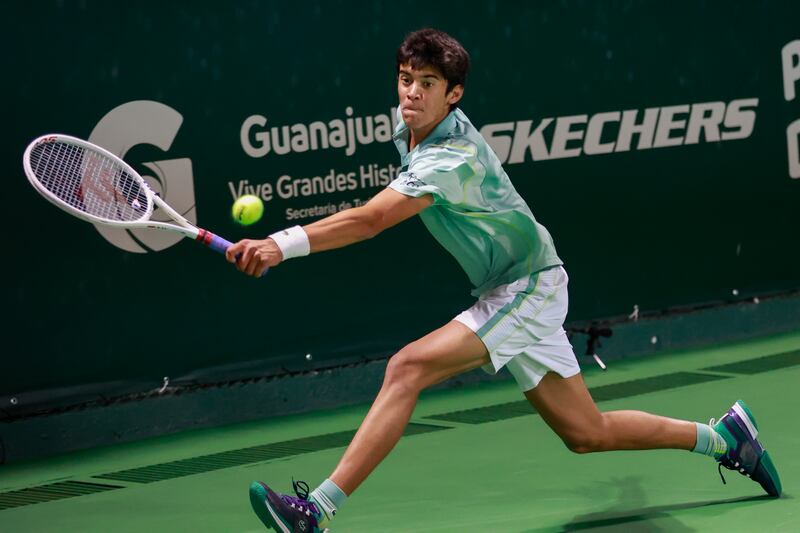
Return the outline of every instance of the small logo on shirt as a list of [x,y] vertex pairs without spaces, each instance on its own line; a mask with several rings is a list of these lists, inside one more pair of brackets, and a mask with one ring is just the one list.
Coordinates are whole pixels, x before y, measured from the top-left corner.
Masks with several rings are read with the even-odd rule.
[[417,188],[426,185],[423,181],[416,177],[415,173],[407,173],[404,179],[403,184],[409,187]]

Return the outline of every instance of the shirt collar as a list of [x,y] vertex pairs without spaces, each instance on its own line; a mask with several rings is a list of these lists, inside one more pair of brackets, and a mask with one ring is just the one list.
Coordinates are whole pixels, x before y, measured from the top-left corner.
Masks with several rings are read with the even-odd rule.
[[[449,113],[430,133],[418,146],[423,146],[443,137],[444,137],[456,129],[456,116],[458,112],[458,107]],[[403,122],[400,108],[398,108],[397,113],[398,120],[396,129],[392,137],[402,158],[409,153],[408,147],[409,133],[407,125]]]

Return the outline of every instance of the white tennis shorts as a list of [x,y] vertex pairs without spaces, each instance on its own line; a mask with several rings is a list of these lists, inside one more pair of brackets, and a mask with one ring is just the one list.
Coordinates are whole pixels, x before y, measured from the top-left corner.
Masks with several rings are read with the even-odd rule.
[[492,362],[482,367],[488,374],[494,374],[505,366],[511,372],[523,392],[535,388],[547,372],[553,371],[565,378],[578,374],[580,368],[563,326],[568,308],[568,275],[563,267],[557,266],[482,293],[474,305],[454,318],[468,327],[478,335],[487,347]]

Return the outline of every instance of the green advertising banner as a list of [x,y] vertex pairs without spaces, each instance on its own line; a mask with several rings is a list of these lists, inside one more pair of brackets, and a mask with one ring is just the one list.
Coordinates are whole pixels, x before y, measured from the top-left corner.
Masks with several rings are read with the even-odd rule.
[[[473,60],[462,108],[492,146],[539,221],[549,229],[571,278],[571,322],[627,315],[636,304],[643,312],[746,297],[800,287],[796,231],[800,224],[800,25],[800,4],[788,2],[481,2],[455,8],[451,4],[359,2],[136,2],[84,1],[14,2],[6,6],[2,35],[4,140],[0,160],[8,188],[4,204],[7,276],[0,400],[36,393],[52,399],[77,387],[119,391],[160,385],[163,376],[179,382],[208,382],[307,370],[386,356],[471,305],[469,280],[415,218],[358,245],[287,262],[258,280],[243,276],[218,256],[180,237],[151,230],[110,230],[75,219],[44,201],[27,183],[20,160],[28,142],[52,131],[90,140],[123,157],[187,218],[230,240],[253,238],[365,203],[398,173],[399,158],[391,139],[397,101],[394,53],[407,32],[430,25],[447,31],[464,43]],[[263,219],[248,228],[236,225],[229,214],[234,200],[245,193],[261,196],[267,207]]]

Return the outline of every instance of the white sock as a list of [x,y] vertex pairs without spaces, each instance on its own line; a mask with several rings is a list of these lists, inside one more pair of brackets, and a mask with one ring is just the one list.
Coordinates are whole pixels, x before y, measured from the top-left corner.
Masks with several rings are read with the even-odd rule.
[[338,509],[344,504],[347,499],[347,495],[333,482],[329,479],[325,479],[310,495],[310,499],[314,501],[320,508],[323,516],[319,521],[319,526],[324,527],[333,519],[336,514]]
[[723,455],[727,450],[727,444],[723,437],[709,425],[699,423],[695,423],[697,431],[697,440],[693,452],[717,458]]

